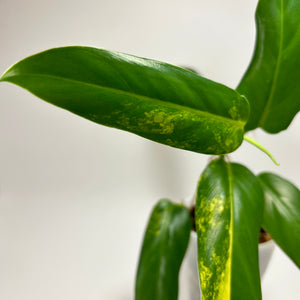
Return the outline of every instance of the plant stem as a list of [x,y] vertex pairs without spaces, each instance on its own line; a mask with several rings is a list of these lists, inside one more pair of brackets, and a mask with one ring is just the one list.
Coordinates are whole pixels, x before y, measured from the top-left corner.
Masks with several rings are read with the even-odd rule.
[[279,162],[278,164],[277,162],[270,152],[265,148],[257,142],[254,140],[246,136],[244,136],[244,140],[253,145],[262,151],[269,156],[274,163],[278,166],[279,166]]

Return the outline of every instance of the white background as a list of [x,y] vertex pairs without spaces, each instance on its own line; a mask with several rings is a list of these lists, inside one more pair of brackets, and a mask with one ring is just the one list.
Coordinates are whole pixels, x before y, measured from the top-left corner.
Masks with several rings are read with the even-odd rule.
[[[133,300],[134,277],[139,250],[145,225],[151,208],[159,198],[168,197],[175,201],[182,201],[193,193],[200,173],[207,162],[208,156],[175,149],[154,143],[131,134],[97,125],[41,101],[20,88],[4,83],[0,88],[0,300],[85,300]],[[69,45],[84,45],[115,50],[195,68],[209,78],[235,88],[247,66],[253,50],[255,33],[254,12],[257,1],[253,0],[171,0],[96,0],[75,1],[67,0],[0,0],[0,73],[20,59],[48,48]],[[273,171],[299,185],[300,181],[298,156],[300,152],[299,134],[300,120],[299,115],[288,130],[278,135],[269,135],[259,130],[252,135],[272,152],[281,165],[277,167],[262,153],[249,145],[243,145],[231,158],[248,166],[255,173],[262,171]],[[290,260],[277,248],[262,283],[264,300],[300,300],[300,272]]]

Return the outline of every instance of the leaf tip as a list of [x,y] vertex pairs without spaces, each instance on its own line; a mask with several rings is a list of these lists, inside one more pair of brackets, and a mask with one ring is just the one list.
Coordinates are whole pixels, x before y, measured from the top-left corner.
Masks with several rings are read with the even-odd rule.
[[8,77],[10,77],[10,75],[12,67],[8,68],[0,77],[0,82],[7,82]]

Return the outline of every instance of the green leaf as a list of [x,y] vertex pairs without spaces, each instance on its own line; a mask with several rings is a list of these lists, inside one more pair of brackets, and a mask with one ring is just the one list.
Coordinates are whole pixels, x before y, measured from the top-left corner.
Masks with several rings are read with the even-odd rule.
[[300,269],[300,193],[299,189],[286,179],[272,173],[263,173],[258,176],[264,191],[265,199],[263,226],[271,235],[275,241],[295,263]]
[[188,209],[181,205],[172,203],[168,200],[163,199],[154,207],[148,224],[144,239],[141,253],[139,263],[136,281],[136,291],[135,300],[176,300],[178,293],[178,279],[180,266],[187,248],[192,224]]
[[300,108],[300,26],[300,0],[260,0],[257,8],[256,15],[257,36],[255,52],[249,67],[237,89],[239,93],[245,95],[249,101],[251,109],[250,117],[246,126],[246,130],[250,130],[260,127],[270,133],[276,133],[287,128]]
[[198,264],[203,300],[261,300],[261,294],[258,255],[258,242],[263,210],[263,193],[257,178],[244,166],[232,163],[227,163],[221,158],[210,163],[202,174],[198,185],[196,209],[196,226],[198,238]]
[[27,58],[14,65],[2,76],[1,81],[7,81],[18,85],[28,90],[39,97],[51,103],[97,123],[131,132],[157,142],[179,148],[201,153],[216,154],[225,153],[233,151],[242,143],[244,131],[243,129],[248,117],[249,106],[247,100],[241,96],[235,91],[229,88],[201,77],[193,72],[164,63],[120,53],[87,47],[67,47],[52,49]]

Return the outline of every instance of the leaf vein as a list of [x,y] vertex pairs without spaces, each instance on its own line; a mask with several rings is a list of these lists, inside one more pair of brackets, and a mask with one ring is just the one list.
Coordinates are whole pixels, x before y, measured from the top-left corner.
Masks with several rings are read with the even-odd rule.
[[[99,89],[110,91],[115,93],[119,93],[127,96],[139,98],[146,101],[151,101],[156,103],[160,105],[166,106],[166,104],[174,108],[182,110],[189,111],[204,117],[213,119],[218,120],[224,123],[231,124],[237,127],[243,127],[245,123],[244,121],[231,119],[224,116],[214,114],[209,112],[196,109],[188,106],[184,106],[180,104],[172,103],[174,102],[165,101],[156,98],[152,98],[144,95],[132,93],[133,92],[125,91],[120,89],[116,89],[111,87],[102,86],[92,83],[81,81],[74,79],[67,78],[54,75],[36,74],[32,74],[28,73],[30,74],[26,74],[27,77],[31,76],[34,77],[45,77],[77,83]],[[7,78],[13,78],[25,76],[25,73],[22,75],[18,75],[8,76],[2,81],[11,81]]]
[[269,96],[266,102],[265,107],[258,123],[259,127],[263,127],[264,124],[268,116],[270,108],[273,102],[275,94],[276,88],[276,86],[278,79],[281,63],[282,58],[283,46],[283,39],[284,31],[283,33],[284,28],[283,24],[284,20],[283,0],[281,0],[280,3],[280,13],[281,11],[280,20],[280,35],[279,48],[278,55],[277,59],[271,88]]

